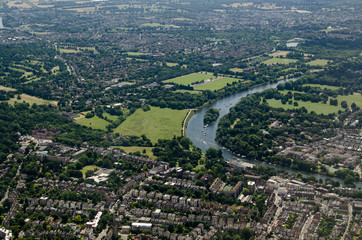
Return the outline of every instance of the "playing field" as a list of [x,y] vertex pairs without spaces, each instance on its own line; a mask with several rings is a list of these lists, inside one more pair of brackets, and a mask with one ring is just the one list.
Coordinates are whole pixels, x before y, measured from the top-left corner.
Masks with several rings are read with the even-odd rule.
[[136,110],[136,112],[130,116],[119,126],[114,130],[115,133],[119,133],[125,135],[134,135],[139,136],[145,134],[153,142],[157,142],[158,139],[171,139],[174,135],[179,136],[181,135],[182,123],[188,111],[189,110],[176,110],[165,108],[151,107],[151,110],[145,112],[141,109]]
[[200,85],[194,88],[197,90],[212,90],[210,91],[218,90],[225,87],[229,83],[230,85],[233,81],[234,82],[242,81],[242,79],[230,78],[223,78],[209,82],[205,84]]
[[328,60],[322,59],[317,59],[312,61],[311,61],[308,63],[307,64],[311,66],[326,66],[328,64]]
[[293,102],[298,102],[298,106],[291,105],[287,104],[282,104],[280,100],[272,99],[268,99],[267,101],[270,106],[276,108],[282,108],[286,110],[289,109],[295,109],[303,107],[305,107],[308,111],[309,112],[313,111],[318,114],[324,114],[335,113],[342,109],[340,106],[335,106],[327,104],[319,103],[313,103],[309,101],[305,102],[301,101],[294,101],[293,99]]
[[83,118],[76,120],[76,124],[77,122],[78,124],[93,128],[93,129],[97,129],[106,130],[106,126],[110,123],[105,120],[98,117],[99,116],[95,116],[91,118]]
[[197,73],[193,73],[191,74],[190,74],[175,78],[164,81],[162,82],[167,83],[174,83],[187,86],[192,84],[193,83],[201,81],[208,79],[215,78],[212,74]]

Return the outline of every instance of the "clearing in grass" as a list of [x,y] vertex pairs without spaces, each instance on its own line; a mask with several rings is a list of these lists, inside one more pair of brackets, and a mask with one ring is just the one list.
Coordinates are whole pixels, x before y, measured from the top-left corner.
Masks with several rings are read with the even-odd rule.
[[138,136],[145,135],[153,142],[157,142],[158,139],[170,139],[174,136],[181,136],[182,123],[188,111],[189,110],[176,110],[165,108],[151,107],[151,110],[145,112],[141,109],[136,110],[136,112],[130,116],[119,126],[114,130],[115,133],[119,133],[123,135],[133,135]]
[[181,85],[187,86],[192,84],[196,82],[205,81],[203,80],[215,78],[212,74],[206,73],[193,73],[191,74],[190,74],[175,78],[164,81],[162,82],[167,83],[175,83]]
[[230,83],[236,82],[243,81],[242,79],[230,78],[229,78],[225,77],[227,78],[222,78],[217,80],[211,81],[207,83],[200,85],[196,87],[195,86],[195,90],[212,90],[210,91],[218,90],[223,88],[228,85],[226,84],[232,84]]

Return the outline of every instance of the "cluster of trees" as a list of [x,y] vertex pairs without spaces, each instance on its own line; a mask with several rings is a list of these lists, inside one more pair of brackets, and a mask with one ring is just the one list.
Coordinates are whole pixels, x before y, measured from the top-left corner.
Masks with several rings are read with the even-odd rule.
[[204,124],[209,124],[215,121],[219,116],[219,110],[214,108],[209,108],[204,116],[204,121],[203,119]]

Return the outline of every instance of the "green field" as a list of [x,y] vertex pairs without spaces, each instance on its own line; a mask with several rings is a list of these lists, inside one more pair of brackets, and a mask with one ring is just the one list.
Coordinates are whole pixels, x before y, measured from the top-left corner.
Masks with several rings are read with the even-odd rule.
[[19,95],[15,95],[15,98],[10,98],[12,99],[8,100],[8,103],[12,105],[16,102],[21,102],[25,101],[25,102],[30,104],[31,105],[35,103],[39,105],[45,104],[46,105],[50,104],[55,105],[57,105],[57,101],[52,101],[46,100],[36,97],[25,94],[22,94],[20,95],[21,99],[17,99],[17,96]]
[[362,108],[362,95],[358,93],[355,93],[352,95],[343,96],[341,95],[337,97],[338,103],[339,105],[342,101],[346,101],[349,107],[350,107],[353,102],[358,106],[361,108]]
[[86,117],[76,120],[76,124],[77,122],[78,124],[93,128],[93,129],[97,129],[106,130],[106,126],[110,123],[103,119],[102,119],[97,116],[95,116],[91,118],[84,118]]
[[98,168],[96,165],[87,165],[89,166],[84,166],[81,170],[82,173],[83,175],[84,180],[86,177],[85,173],[89,170],[92,170],[93,171]]
[[144,53],[140,52],[127,52],[126,54],[130,56],[139,56],[146,55]]
[[169,67],[173,67],[178,65],[178,63],[165,62],[167,63],[165,64]]
[[198,94],[202,92],[200,91],[186,90],[176,90],[175,92],[185,93]]
[[298,102],[299,105],[297,107],[292,105],[286,104],[282,104],[280,100],[272,99],[268,99],[267,101],[270,106],[276,108],[282,108],[286,110],[289,109],[294,109],[304,107],[309,111],[313,111],[318,114],[324,114],[335,113],[342,109],[340,106],[333,106],[328,104],[318,103],[313,103],[309,101],[305,102],[301,101],[294,101],[293,99],[293,102]]
[[112,121],[116,121],[118,118],[118,116],[112,115],[111,115],[108,113],[104,112],[103,115],[103,117],[107,117],[108,119]]
[[7,92],[10,91],[16,91],[16,89],[8,87],[2,86],[0,84],[0,90],[7,91]]
[[315,59],[317,60],[313,60],[308,63],[307,64],[311,66],[326,66],[328,64],[328,60],[322,59]]
[[297,60],[296,59],[280,58],[272,58],[267,60],[263,62],[261,62],[267,65],[280,64],[287,64],[297,62]]
[[322,89],[327,89],[336,90],[340,88],[340,87],[331,86],[327,85],[313,84],[304,84],[304,86],[318,87]]
[[115,133],[119,133],[125,135],[134,135],[139,136],[145,134],[151,141],[155,142],[159,139],[171,139],[174,135],[179,136],[181,135],[182,123],[188,111],[189,110],[176,110],[165,108],[151,107],[151,110],[145,112],[141,109],[136,110],[136,112],[130,116],[119,126],[114,130]]
[[146,153],[144,153],[150,157],[148,158],[154,159],[155,161],[156,157],[152,154],[154,153],[152,151],[153,147],[144,147],[132,146],[128,147],[120,146],[112,146],[113,148],[117,148],[122,149],[127,153],[133,153],[139,151],[142,155],[143,153],[143,151],[146,150]]
[[208,79],[214,78],[215,77],[211,74],[197,73],[193,73],[191,74],[190,74],[175,78],[164,81],[162,82],[167,83],[174,83],[186,86],[191,85],[191,84],[196,82],[201,81]]
[[213,91],[214,90],[218,90],[225,87],[229,83],[235,82],[242,81],[242,79],[230,78],[223,78],[204,84],[200,85],[194,88],[197,90],[209,90]]

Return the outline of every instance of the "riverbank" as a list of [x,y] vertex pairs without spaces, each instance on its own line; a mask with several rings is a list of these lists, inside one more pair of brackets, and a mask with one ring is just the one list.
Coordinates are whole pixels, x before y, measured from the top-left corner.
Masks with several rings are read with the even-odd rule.
[[181,135],[184,136],[186,136],[186,128],[189,120],[194,114],[196,110],[197,109],[189,109],[189,110],[184,120],[183,121],[182,127],[182,131]]

